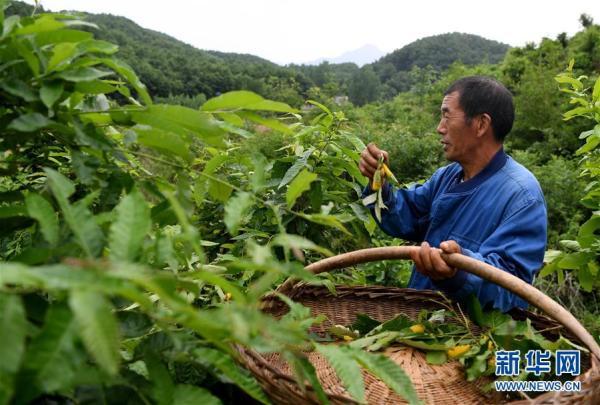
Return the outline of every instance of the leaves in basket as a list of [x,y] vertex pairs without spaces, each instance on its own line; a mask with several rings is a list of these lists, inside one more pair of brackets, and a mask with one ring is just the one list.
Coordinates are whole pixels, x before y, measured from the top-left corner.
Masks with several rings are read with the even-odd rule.
[[362,336],[381,324],[382,323],[372,318],[365,314],[357,314],[356,320],[354,322],[351,326],[352,330],[358,331]]
[[[475,335],[471,329],[468,320],[447,309],[431,311],[422,309],[414,321],[400,313],[386,322],[381,323],[364,314],[358,314],[356,320],[349,329],[338,326],[346,334],[350,332],[357,332],[361,335],[346,346],[364,352],[375,352],[394,344],[399,344],[416,348],[425,351],[428,364],[442,364],[449,360],[457,360],[463,364],[468,381],[472,381],[483,375],[492,375],[495,370],[495,352],[500,349],[509,350],[520,350],[523,358],[528,351],[537,349],[554,351],[558,349],[572,349],[587,350],[574,344],[562,336],[552,342],[533,328],[530,320],[522,321],[515,320],[509,315],[496,310],[484,312],[475,297],[468,303],[467,308],[472,320],[484,329],[483,333]],[[524,374],[523,378],[533,378],[533,375]]]

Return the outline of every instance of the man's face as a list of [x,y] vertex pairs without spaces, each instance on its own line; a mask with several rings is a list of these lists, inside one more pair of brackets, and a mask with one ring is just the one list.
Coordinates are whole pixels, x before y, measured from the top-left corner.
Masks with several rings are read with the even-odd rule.
[[475,120],[472,120],[470,124],[467,123],[465,114],[459,103],[459,92],[452,92],[444,97],[441,107],[441,117],[440,122],[437,128],[437,132],[442,136],[441,142],[443,146],[444,154],[446,159],[460,163],[465,161],[475,150],[477,143],[475,124]]

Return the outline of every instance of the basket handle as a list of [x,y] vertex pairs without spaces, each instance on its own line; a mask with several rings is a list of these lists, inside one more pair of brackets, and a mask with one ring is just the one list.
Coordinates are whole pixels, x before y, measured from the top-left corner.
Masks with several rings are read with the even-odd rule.
[[[449,254],[441,253],[442,257],[449,265],[480,277],[498,285],[515,294],[542,311],[547,315],[563,325],[587,346],[597,359],[600,359],[600,347],[591,335],[572,314],[554,300],[536,288],[517,277],[507,272],[483,262],[458,253]],[[323,272],[347,267],[363,263],[383,260],[404,259],[410,259],[410,252],[419,248],[412,246],[392,246],[357,250],[324,259],[306,266],[306,270],[316,274]],[[285,294],[290,291],[296,282],[294,278],[288,278],[276,291]]]

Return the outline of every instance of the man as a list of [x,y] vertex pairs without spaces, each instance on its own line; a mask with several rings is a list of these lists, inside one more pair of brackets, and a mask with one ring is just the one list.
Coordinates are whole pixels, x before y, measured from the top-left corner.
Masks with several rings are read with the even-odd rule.
[[[504,138],[510,132],[514,119],[514,108],[510,92],[495,80],[483,77],[467,77],[454,82],[445,93],[441,107],[441,118],[437,128],[446,159],[454,163],[439,169],[424,184],[394,191],[388,182],[383,185],[384,204],[389,208],[382,210],[380,227],[390,235],[421,243],[417,252],[412,257],[415,264],[409,284],[411,288],[440,290],[460,301],[474,293],[483,306],[507,311],[514,307],[527,308],[527,303],[508,291],[462,270],[449,267],[442,259],[440,253],[460,253],[485,262],[532,283],[535,274],[542,266],[547,236],[547,221],[545,201],[539,183],[529,171],[506,154],[503,149]],[[372,143],[362,153],[358,169],[371,180],[364,195],[372,193],[370,186],[381,154],[388,162],[388,154]]]

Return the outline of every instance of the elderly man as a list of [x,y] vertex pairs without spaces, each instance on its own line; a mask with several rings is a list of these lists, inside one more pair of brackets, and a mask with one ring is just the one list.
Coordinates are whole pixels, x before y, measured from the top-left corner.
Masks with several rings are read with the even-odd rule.
[[[547,219],[545,201],[539,184],[531,172],[508,156],[503,149],[504,138],[510,132],[514,119],[514,108],[511,94],[503,85],[493,79],[482,77],[465,77],[453,83],[445,93],[441,107],[441,118],[437,129],[446,158],[453,163],[439,169],[424,184],[396,190],[387,183],[383,185],[383,197],[387,210],[382,210],[380,227],[390,235],[420,243],[420,248],[412,258],[415,264],[409,284],[411,288],[440,290],[460,301],[470,294],[477,296],[483,306],[507,311],[514,307],[527,307],[526,302],[504,289],[473,275],[449,266],[442,260],[440,252],[453,253],[458,252],[500,268],[530,283],[542,265],[547,237]],[[388,154],[372,143],[362,152],[359,167],[362,174],[371,179],[364,195],[371,193],[370,188],[380,155],[388,162]]]

